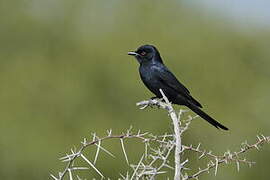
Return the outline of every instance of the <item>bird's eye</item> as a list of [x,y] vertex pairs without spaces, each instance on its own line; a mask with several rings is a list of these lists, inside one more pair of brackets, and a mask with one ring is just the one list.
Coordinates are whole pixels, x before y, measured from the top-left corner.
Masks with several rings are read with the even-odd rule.
[[146,54],[145,50],[144,52],[143,50],[140,54],[140,55],[145,56]]

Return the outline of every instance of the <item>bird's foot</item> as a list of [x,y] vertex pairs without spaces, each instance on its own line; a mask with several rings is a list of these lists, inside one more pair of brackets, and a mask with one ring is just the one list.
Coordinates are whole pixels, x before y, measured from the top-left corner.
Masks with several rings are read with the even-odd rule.
[[[161,102],[165,102],[163,98],[160,98],[156,96],[152,97],[151,96],[150,100],[155,101]],[[160,108],[159,104],[155,102],[151,103],[148,105],[148,106],[152,108],[156,107],[155,106],[159,108]]]

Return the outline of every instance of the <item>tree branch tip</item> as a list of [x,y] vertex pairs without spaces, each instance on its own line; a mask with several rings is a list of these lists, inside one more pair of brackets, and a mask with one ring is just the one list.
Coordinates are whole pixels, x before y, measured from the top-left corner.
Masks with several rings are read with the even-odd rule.
[[[132,126],[120,135],[112,135],[112,129],[106,130],[107,136],[99,138],[96,133],[92,133],[93,139],[88,142],[86,138],[83,139],[81,147],[76,150],[76,147],[71,149],[71,154],[69,153],[59,159],[67,163],[63,172],[59,172],[59,179],[51,174],[49,175],[55,180],[63,180],[65,175],[71,179],[74,173],[72,175],[72,170],[82,170],[88,168],[78,167],[74,167],[76,158],[80,157],[101,176],[102,180],[104,177],[99,170],[95,167],[99,154],[103,151],[114,157],[110,152],[101,146],[101,142],[108,139],[120,139],[121,146],[126,162],[134,171],[131,177],[138,178],[138,179],[143,176],[153,177],[149,179],[154,179],[156,175],[166,173],[163,169],[164,168],[174,169],[175,175],[174,180],[198,179],[203,174],[207,172],[208,174],[213,167],[215,177],[217,175],[219,164],[225,163],[228,164],[232,164],[236,163],[236,167],[239,172],[240,168],[240,163],[245,164],[250,167],[256,162],[249,161],[240,157],[240,156],[249,150],[254,149],[260,150],[261,146],[267,143],[270,143],[270,136],[265,136],[261,134],[256,136],[258,140],[253,144],[248,144],[247,141],[242,143],[239,151],[232,152],[229,150],[225,151],[223,155],[216,155],[211,151],[201,149],[201,142],[197,146],[189,145],[182,145],[181,138],[182,133],[189,128],[190,121],[199,116],[188,116],[187,122],[181,124],[180,117],[181,113],[189,111],[180,109],[178,115],[174,110],[171,103],[160,88],[160,91],[163,97],[164,101],[157,99],[146,100],[136,103],[136,106],[141,106],[140,109],[144,109],[148,107],[157,107],[167,110],[174,126],[174,134],[154,135],[148,132],[142,133],[140,129],[137,131],[132,132]],[[199,171],[190,176],[185,171],[190,169],[185,166],[189,160],[181,161],[182,153],[186,150],[198,154],[200,159],[204,157],[210,159],[203,170],[199,166]],[[138,139],[143,143],[145,148],[140,160],[137,165],[132,165],[129,161],[125,147],[124,141],[131,138]],[[85,154],[84,150],[91,145],[97,146],[95,158],[93,163],[83,155]],[[168,158],[171,152],[174,152],[174,167],[172,167]],[[127,176],[119,175],[124,179],[131,179],[128,171],[126,175]],[[161,161],[161,165],[158,167],[152,165]],[[152,145],[158,142],[158,146],[153,149]],[[146,163],[150,161],[150,165]],[[80,179],[77,175],[78,180]]]

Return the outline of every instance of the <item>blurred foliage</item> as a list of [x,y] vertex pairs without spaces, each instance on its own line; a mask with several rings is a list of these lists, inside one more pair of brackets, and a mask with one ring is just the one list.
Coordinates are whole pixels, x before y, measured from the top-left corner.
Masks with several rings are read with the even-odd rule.
[[[221,132],[201,120],[195,121],[185,138],[187,144],[200,142],[209,149],[219,152],[229,149],[236,150],[240,143],[247,139],[254,140],[255,135],[261,133],[269,135],[270,125],[269,121],[270,61],[270,29],[255,29],[248,33],[236,28],[226,20],[216,17],[209,17],[207,13],[175,1],[126,1],[122,0],[108,1],[30,0],[4,1],[0,0],[0,84],[0,150],[2,165],[0,169],[0,179],[48,179],[49,173],[56,173],[63,165],[57,159],[83,138],[90,136],[90,132],[96,132],[101,135],[111,128],[115,134],[119,134],[131,125],[136,129],[158,133],[170,132],[171,128],[166,112],[154,109],[141,111],[134,105],[138,101],[152,96],[140,81],[137,70],[139,65],[133,58],[126,55],[128,50],[134,50],[142,44],[153,44],[158,47],[167,65],[191,91],[194,97],[200,100],[206,111],[230,128],[230,132]],[[248,158],[258,162],[253,169],[244,168],[238,174],[235,167],[219,170],[218,179],[268,179],[270,156],[269,147],[265,147],[261,152],[248,155]],[[115,152],[118,159],[101,158],[97,166],[107,175],[115,179],[125,166],[119,143],[109,147]],[[140,156],[136,156],[136,145],[130,143],[126,150],[135,155],[130,158],[138,161]],[[212,172],[210,175],[204,175],[204,179],[215,179]]]

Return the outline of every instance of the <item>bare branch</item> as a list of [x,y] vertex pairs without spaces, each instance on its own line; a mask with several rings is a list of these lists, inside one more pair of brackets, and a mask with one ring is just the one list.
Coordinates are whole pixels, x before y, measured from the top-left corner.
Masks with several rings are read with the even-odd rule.
[[102,138],[97,138],[95,134],[93,135],[93,139],[91,142],[87,142],[87,140],[85,137],[81,143],[82,145],[77,152],[75,150],[71,150],[71,154],[67,154],[66,156],[60,158],[61,161],[66,162],[67,162],[67,164],[65,168],[62,172],[59,172],[58,177],[54,176],[51,174],[50,176],[55,180],[62,180],[69,171],[69,169],[72,169],[74,160],[81,156],[82,157],[85,157],[80,155],[82,155],[82,152],[88,147],[93,145],[97,145],[97,146],[108,154],[114,157],[114,155],[104,148],[99,145],[99,142],[110,139],[118,139],[133,138],[140,139],[143,141],[147,141],[147,139],[143,137],[149,133],[134,134],[136,135],[134,135],[130,133],[119,135],[113,135],[112,136],[111,131],[109,131],[108,134],[109,135]]
[[[185,110],[181,110],[177,114],[168,99],[160,88],[163,99],[152,99],[145,101],[138,102],[136,105],[142,107],[139,109],[144,109],[148,107],[156,107],[164,109],[168,112],[169,116],[173,123],[174,127],[174,131],[170,134],[166,133],[162,135],[154,135],[150,133],[141,133],[140,130],[134,134],[131,126],[126,132],[119,135],[112,135],[112,130],[107,130],[107,136],[100,138],[94,133],[92,135],[92,141],[88,141],[84,138],[78,150],[71,148],[71,152],[60,158],[61,161],[67,163],[63,171],[58,173],[58,177],[50,174],[51,178],[55,180],[63,180],[65,177],[73,180],[76,174],[78,180],[82,179],[75,173],[73,171],[89,169],[93,169],[100,175],[102,179],[106,177],[95,166],[98,161],[98,157],[103,151],[112,157],[116,157],[109,151],[100,145],[106,140],[116,139],[120,140],[120,144],[127,164],[132,168],[133,172],[131,176],[129,172],[124,173],[119,180],[137,180],[141,179],[150,180],[154,180],[158,175],[166,173],[173,170],[175,172],[174,176],[174,180],[178,180],[197,179],[206,172],[208,172],[212,169],[214,169],[214,174],[217,175],[218,169],[220,164],[224,164],[235,163],[238,172],[240,168],[240,164],[246,164],[250,166],[255,163],[247,160],[241,156],[252,149],[260,150],[261,146],[267,143],[270,143],[270,136],[265,136],[261,135],[257,136],[257,141],[253,144],[249,144],[246,142],[242,143],[240,150],[235,152],[226,151],[223,155],[217,155],[211,151],[207,150],[201,148],[201,143],[197,146],[187,145],[182,145],[181,139],[184,133],[188,130],[193,119],[199,116],[190,116],[186,119],[183,118]],[[128,139],[139,139],[144,145],[144,151],[137,165],[130,164],[124,142]],[[209,160],[205,168],[199,168],[197,172],[191,175],[189,175],[187,170],[191,170],[187,166],[189,159],[186,159],[181,162],[181,156],[184,151],[190,151],[199,155],[198,158],[207,158]],[[93,146],[91,145],[97,146],[95,151],[93,164],[85,155],[84,156],[86,148]],[[74,166],[75,160],[80,156],[90,167],[84,167]],[[174,162],[170,162],[169,157],[172,153],[174,151]]]
[[215,176],[217,173],[218,165],[224,163],[229,164],[227,163],[235,162],[237,167],[237,171],[239,171],[240,167],[240,163],[246,164],[250,166],[256,162],[249,161],[244,158],[242,158],[241,160],[240,155],[252,149],[260,150],[259,149],[260,147],[267,143],[270,143],[270,136],[266,137],[262,135],[261,136],[257,136],[257,140],[254,144],[250,145],[246,142],[241,144],[243,145],[242,146],[239,151],[232,153],[229,151],[225,152],[223,156],[220,156],[214,155],[211,153],[210,152],[206,153],[198,148],[195,149],[195,148],[183,146],[184,149],[192,151],[203,154],[203,156],[207,156],[215,159],[215,163],[214,164],[211,160],[207,165],[207,167],[203,169],[199,169],[199,171],[190,176],[188,176],[183,180],[190,179],[195,179],[202,174],[206,172],[209,172],[210,169],[215,168]]

